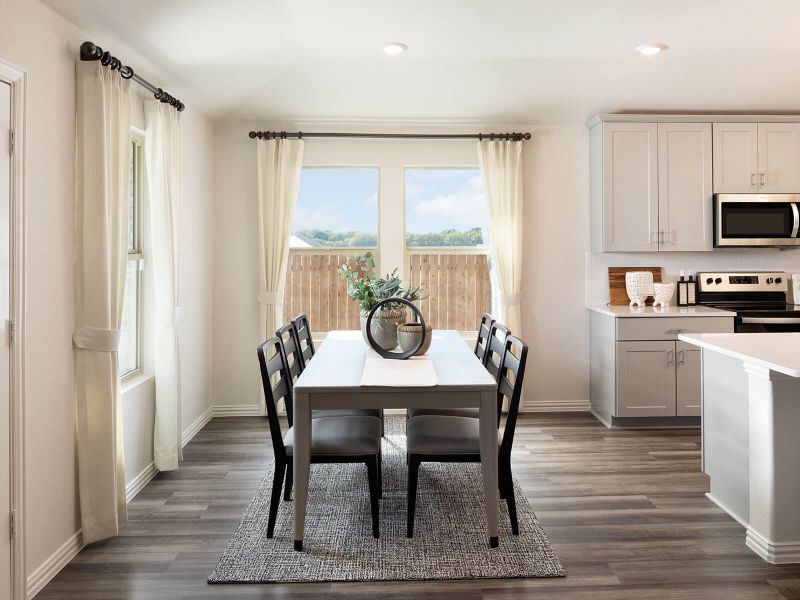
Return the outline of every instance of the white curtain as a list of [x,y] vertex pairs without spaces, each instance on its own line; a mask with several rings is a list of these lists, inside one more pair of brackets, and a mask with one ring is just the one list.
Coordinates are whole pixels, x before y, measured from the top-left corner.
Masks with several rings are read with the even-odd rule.
[[75,290],[75,316],[74,347],[78,478],[83,541],[87,543],[117,535],[119,523],[126,519],[125,486],[118,355],[127,257],[128,198],[130,181],[131,113],[130,82],[97,62],[77,62],[76,75]]
[[181,183],[181,137],[180,112],[170,105],[157,101],[148,101],[145,106],[146,120],[145,154],[150,216],[150,231],[152,243],[152,267],[154,282],[155,308],[154,363],[156,395],[154,441],[154,465],[160,471],[176,470],[182,457],[180,408],[181,404],[179,345],[177,325],[179,309],[179,276],[180,268],[179,235]]
[[304,141],[283,139],[279,140],[257,140],[258,203],[259,208],[260,274],[259,302],[261,309],[261,338],[266,339],[274,335],[276,329],[282,325],[283,297],[289,250],[291,228],[302,166]]
[[498,305],[492,308],[496,319],[507,326],[514,334],[521,335],[522,228],[521,142],[509,141],[478,141],[478,156],[487,199],[494,274],[498,289],[496,296]]

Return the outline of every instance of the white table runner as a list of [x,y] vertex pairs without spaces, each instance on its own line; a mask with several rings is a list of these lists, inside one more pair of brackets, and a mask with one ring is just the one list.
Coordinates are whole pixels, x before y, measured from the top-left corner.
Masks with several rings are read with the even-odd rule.
[[398,387],[431,387],[436,386],[438,382],[431,358],[426,355],[413,357],[406,360],[384,359],[374,353],[366,355],[360,386]]

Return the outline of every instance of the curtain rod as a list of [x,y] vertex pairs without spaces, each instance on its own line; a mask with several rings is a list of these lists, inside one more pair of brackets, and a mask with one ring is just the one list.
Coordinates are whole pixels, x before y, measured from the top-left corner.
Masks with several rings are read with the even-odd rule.
[[252,139],[280,139],[295,138],[299,139],[308,138],[362,138],[385,139],[466,139],[489,140],[506,140],[517,141],[530,140],[532,136],[529,132],[521,133],[514,132],[508,133],[446,134],[417,134],[395,133],[320,133],[273,131],[250,131],[248,136]]
[[144,87],[154,94],[155,99],[173,106],[179,111],[183,111],[186,107],[181,101],[163,90],[153,85],[135,73],[133,69],[129,66],[123,65],[121,61],[100,47],[89,41],[85,41],[80,48],[80,59],[83,61],[94,61],[99,60],[103,66],[107,66],[112,70],[118,69],[122,78],[127,79],[131,79]]

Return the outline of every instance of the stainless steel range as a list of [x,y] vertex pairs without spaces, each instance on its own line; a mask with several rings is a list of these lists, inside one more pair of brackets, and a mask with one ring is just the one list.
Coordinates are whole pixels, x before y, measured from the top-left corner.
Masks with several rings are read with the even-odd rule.
[[789,276],[785,272],[769,271],[758,272],[704,272],[698,274],[698,302],[704,305],[736,312],[734,332],[738,333],[779,332],[800,332],[800,307],[788,303]]

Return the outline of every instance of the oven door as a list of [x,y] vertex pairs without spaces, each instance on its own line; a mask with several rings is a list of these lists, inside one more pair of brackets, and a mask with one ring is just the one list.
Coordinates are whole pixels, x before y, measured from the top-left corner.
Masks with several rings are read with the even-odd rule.
[[714,215],[715,247],[734,246],[791,246],[800,245],[798,234],[800,230],[800,194],[719,194],[714,196],[715,206]]
[[735,321],[735,333],[775,333],[800,332],[800,316],[789,317],[747,316],[738,316]]

